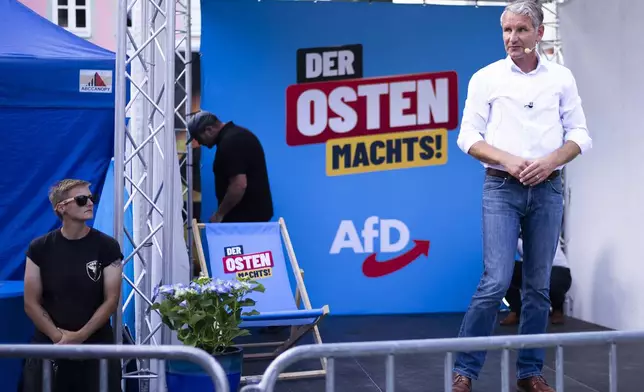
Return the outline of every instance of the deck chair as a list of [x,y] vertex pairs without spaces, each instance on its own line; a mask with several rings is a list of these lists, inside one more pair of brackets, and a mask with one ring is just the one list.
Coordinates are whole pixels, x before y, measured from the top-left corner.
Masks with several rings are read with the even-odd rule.
[[[285,341],[240,344],[239,347],[275,347],[275,349],[259,353],[245,353],[244,359],[272,359],[296,344],[306,333],[312,332],[315,344],[323,344],[318,325],[329,312],[328,304],[315,310],[312,306],[303,279],[304,273],[299,267],[284,220],[280,218],[278,222],[205,224],[193,220],[192,226],[197,254],[203,275],[224,279],[235,279],[238,274],[252,274],[252,278],[265,285],[265,293],[253,293],[252,298],[257,302],[254,308],[261,314],[254,316],[243,316],[242,328],[281,326],[291,327],[290,337]],[[258,254],[263,257],[255,259],[252,272],[234,270],[241,265],[226,264],[226,256]],[[322,358],[320,370],[300,371],[280,374],[279,380],[319,377],[326,375],[326,360]],[[295,295],[291,289],[288,271],[282,245],[282,237],[286,247],[296,284]],[[209,252],[210,266],[206,264],[201,232],[204,229]],[[262,375],[242,376],[242,382],[260,379]],[[272,262],[266,256],[267,251],[271,253]],[[302,301],[305,308],[299,308]]]

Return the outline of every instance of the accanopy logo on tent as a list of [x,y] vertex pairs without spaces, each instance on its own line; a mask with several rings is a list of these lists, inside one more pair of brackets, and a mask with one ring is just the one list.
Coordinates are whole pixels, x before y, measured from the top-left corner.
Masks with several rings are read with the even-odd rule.
[[89,93],[112,93],[112,83],[113,79],[111,70],[80,70],[79,79],[79,91]]
[[[365,220],[361,233],[362,241],[353,222],[349,220],[341,221],[330,250],[330,254],[339,254],[342,249],[348,248],[357,254],[370,253],[364,261],[362,268],[363,274],[368,277],[381,277],[395,272],[407,266],[422,255],[428,256],[430,242],[426,240],[413,240],[414,246],[404,253],[387,260],[378,261],[376,258],[377,254],[374,250],[375,237],[380,237],[380,246],[379,253],[394,253],[403,250],[410,243],[410,231],[403,221],[392,219],[381,219],[376,216],[371,216]],[[396,242],[391,242],[391,229],[398,231],[398,238]],[[379,222],[380,227],[376,228]]]

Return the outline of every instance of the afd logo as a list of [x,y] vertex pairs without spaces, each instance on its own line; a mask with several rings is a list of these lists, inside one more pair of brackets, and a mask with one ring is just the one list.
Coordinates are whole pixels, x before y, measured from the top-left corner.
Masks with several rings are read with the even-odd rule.
[[[428,256],[430,242],[426,240],[413,240],[414,244],[412,248],[405,252],[392,258],[378,261],[377,254],[384,254],[400,252],[407,247],[410,242],[410,231],[404,222],[394,219],[381,219],[375,215],[365,219],[360,235],[352,220],[345,220],[341,221],[330,249],[330,254],[338,254],[344,249],[349,249],[357,254],[369,254],[364,260],[362,269],[365,276],[374,278],[384,276],[395,272],[407,266],[422,255]],[[379,252],[374,251],[376,238],[379,238]],[[398,235],[396,240],[392,242],[392,231],[396,231]]]

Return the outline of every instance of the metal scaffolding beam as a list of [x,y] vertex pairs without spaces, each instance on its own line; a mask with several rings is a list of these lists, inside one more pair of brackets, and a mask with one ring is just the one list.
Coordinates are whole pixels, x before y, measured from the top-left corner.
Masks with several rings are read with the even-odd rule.
[[[543,40],[539,46],[539,50],[540,54],[549,60],[559,64],[564,65],[564,55],[562,42],[560,34],[559,13],[558,15],[560,5],[566,2],[564,0],[550,0],[543,3],[544,17],[544,25],[546,29],[546,33]],[[567,187],[567,171],[565,167],[562,171],[562,176],[565,191],[564,196],[564,218],[566,215],[566,210],[569,203],[569,191]],[[565,254],[566,250],[567,238],[565,230],[565,222],[562,222],[561,234],[562,244],[562,248]]]
[[[134,263],[135,274],[132,280],[124,275],[125,281],[133,288],[131,296],[124,299],[115,316],[115,341],[121,345],[123,336],[122,314],[131,308],[135,308],[135,324],[133,330],[136,345],[171,344],[170,331],[162,324],[159,315],[149,309],[154,300],[154,288],[160,284],[173,283],[172,255],[174,250],[173,229],[174,198],[178,143],[186,144],[186,113],[190,112],[192,88],[190,17],[190,0],[119,0],[117,21],[118,25],[117,35],[115,124],[114,235],[122,247],[128,240],[135,250],[125,256],[125,263]],[[165,391],[164,369],[153,361],[139,359],[136,373],[124,373],[124,378],[139,378],[141,391]],[[189,147],[181,164],[187,166],[186,175],[187,212],[184,223],[192,221],[192,209],[192,178],[191,174],[192,152]],[[127,230],[124,214],[127,208],[133,208],[133,230]],[[177,104],[175,91],[178,87],[184,96]],[[176,72],[176,64],[183,68],[180,72]],[[191,250],[191,237],[187,248]]]

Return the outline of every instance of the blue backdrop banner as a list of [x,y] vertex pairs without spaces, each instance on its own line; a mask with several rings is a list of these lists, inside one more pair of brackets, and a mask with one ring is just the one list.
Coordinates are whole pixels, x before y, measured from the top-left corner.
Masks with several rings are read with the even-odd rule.
[[[482,271],[481,216],[482,166],[457,148],[456,137],[470,77],[480,68],[505,56],[500,25],[501,7],[427,6],[357,2],[310,2],[230,0],[202,0],[202,109],[210,110],[226,121],[234,121],[257,134],[265,149],[277,217],[285,218],[314,308],[328,304],[332,314],[370,314],[465,311]],[[218,205],[214,193],[212,166],[214,150],[204,149],[201,160],[202,221],[207,221]]]

